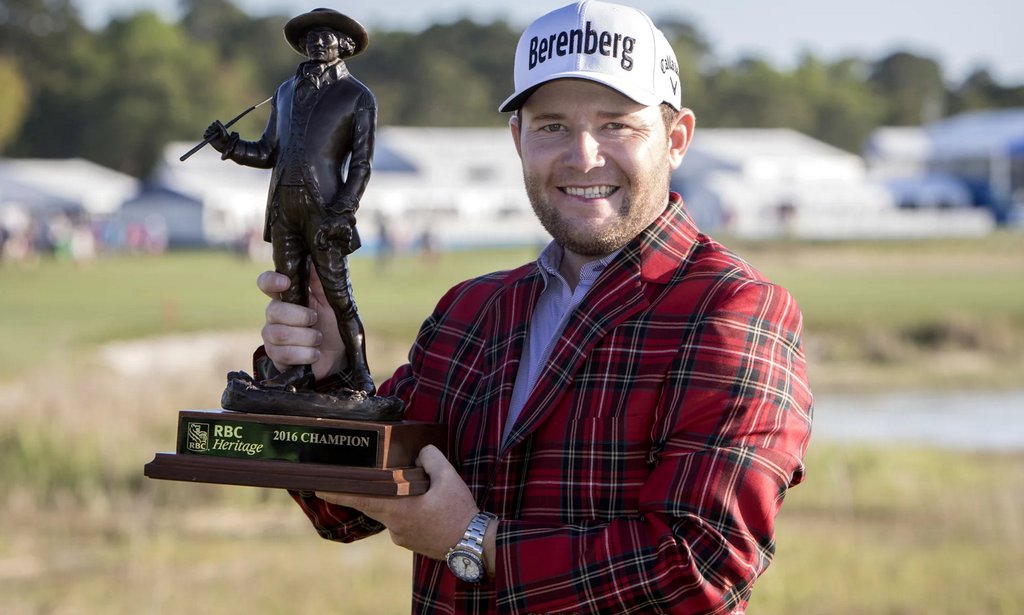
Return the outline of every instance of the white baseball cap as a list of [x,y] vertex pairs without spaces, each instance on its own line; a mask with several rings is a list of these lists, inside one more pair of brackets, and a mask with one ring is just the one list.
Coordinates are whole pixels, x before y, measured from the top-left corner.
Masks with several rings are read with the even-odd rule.
[[667,103],[679,111],[682,99],[677,60],[674,51],[661,31],[657,29],[646,14],[634,8],[595,0],[584,0],[552,11],[533,22],[522,35],[516,49],[514,76],[515,93],[501,104],[498,111],[505,112],[518,110],[537,87],[553,80],[567,78],[585,79],[606,85],[639,103],[650,106]]

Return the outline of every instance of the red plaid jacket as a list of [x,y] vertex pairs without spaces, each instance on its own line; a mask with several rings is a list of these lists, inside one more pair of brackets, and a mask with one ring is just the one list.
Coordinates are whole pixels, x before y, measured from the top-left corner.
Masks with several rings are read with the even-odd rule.
[[[811,422],[811,398],[800,341],[802,318],[792,296],[696,229],[676,194],[664,213],[608,266],[567,324],[505,446],[501,439],[523,344],[542,282],[535,263],[465,282],[449,291],[421,328],[409,360],[379,391],[405,399],[410,419],[445,422],[449,431],[449,456],[482,508],[500,516],[495,577],[475,586],[457,581],[443,563],[415,556],[414,613],[743,613],[756,578],[766,569],[774,553],[773,522],[788,488],[801,482]],[[376,522],[315,498],[293,494],[323,537],[346,542],[382,529]]]

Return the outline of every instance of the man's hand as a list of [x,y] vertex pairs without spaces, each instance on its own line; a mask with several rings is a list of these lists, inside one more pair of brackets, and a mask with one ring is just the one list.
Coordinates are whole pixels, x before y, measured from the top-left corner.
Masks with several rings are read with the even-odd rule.
[[266,271],[260,274],[257,280],[258,288],[271,299],[266,309],[265,316],[266,321],[261,333],[266,352],[278,370],[283,371],[294,365],[312,364],[314,375],[318,380],[344,367],[345,348],[340,336],[335,315],[325,297],[322,285],[314,267],[310,269],[309,307],[284,302],[280,298],[280,293],[288,288],[290,283],[288,277],[272,271]]
[[204,139],[208,139],[211,146],[219,152],[224,152],[228,145],[230,137],[225,126],[219,120],[215,120],[204,132]]
[[[317,492],[317,497],[331,503],[356,509],[386,526],[395,544],[433,559],[444,560],[450,547],[459,542],[473,517],[479,510],[468,487],[441,451],[431,444],[420,451],[416,464],[424,468],[430,479],[430,486],[427,492],[419,496],[383,497]],[[494,548],[497,522],[492,522],[488,530],[485,547],[489,570],[493,572]]]
[[353,251],[351,245],[353,234],[353,228],[356,222],[354,216],[350,211],[328,216],[323,219],[314,237],[314,244],[317,249],[323,251],[333,248],[339,248],[343,254],[349,254]]

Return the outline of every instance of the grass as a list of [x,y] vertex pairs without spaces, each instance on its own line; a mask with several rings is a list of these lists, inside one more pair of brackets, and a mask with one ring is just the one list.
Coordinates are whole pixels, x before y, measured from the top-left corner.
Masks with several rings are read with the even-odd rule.
[[[253,263],[225,253],[177,253],[163,257],[115,257],[81,267],[67,261],[45,261],[30,269],[7,265],[0,267],[0,282],[5,290],[0,295],[0,377],[15,374],[64,355],[90,349],[103,342],[201,330],[240,329],[259,331],[266,301],[254,285],[259,272],[273,267],[265,263]],[[403,257],[381,273],[370,258],[352,258],[353,279],[360,311],[368,328],[387,336],[410,340],[445,288],[472,275],[525,262],[532,256],[529,250],[484,251],[460,258],[443,255],[436,264],[423,263],[411,257]]]
[[[775,280],[789,288],[803,308],[807,330],[806,343],[817,390],[935,386],[958,387],[1013,385],[1024,373],[1024,237],[1002,232],[982,241],[950,240],[906,243],[738,244],[737,251]],[[188,331],[231,329],[259,331],[265,300],[253,285],[257,273],[268,267],[219,253],[186,253],[160,258],[138,257],[112,258],[82,268],[66,262],[45,262],[33,269],[0,267],[0,282],[6,290],[0,296],[0,380],[68,354],[86,351],[105,341]],[[509,249],[446,254],[433,264],[403,255],[382,271],[370,257],[351,259],[356,300],[371,342],[385,345],[387,357],[374,361],[376,374],[389,373],[442,293],[454,283],[480,273],[516,266],[534,257],[535,249]],[[949,359],[936,366],[940,354]]]
[[81,352],[107,341],[187,331],[233,327],[259,327],[262,317],[260,295],[255,291],[254,280],[261,267],[226,254],[198,253],[176,255],[165,258],[141,257],[122,257],[106,259],[81,268],[68,261],[46,261],[31,269],[5,265],[0,272],[5,291],[0,296],[0,334],[5,341],[0,350],[0,374],[10,374],[41,365],[64,354]]
[[[326,612],[408,613],[411,558],[383,536],[351,545],[334,545],[318,538],[295,506],[279,491],[146,480],[140,470],[156,451],[171,447],[177,410],[215,405],[227,370],[244,367],[257,340],[265,299],[254,289],[254,278],[266,266],[215,253],[191,253],[158,258],[112,258],[81,268],[62,262],[43,262],[33,269],[0,266],[0,430],[0,526],[10,529],[0,533],[0,613]],[[1024,570],[1024,454],[987,455],[924,449],[845,447],[812,442],[807,482],[790,492],[778,522],[776,561],[757,585],[749,612],[761,614],[872,613],[1017,613],[1024,610],[1024,590],[1015,571]],[[1024,240],[1002,233],[985,242],[917,242],[912,244],[740,245],[737,251],[794,292],[806,315],[813,384],[816,389],[1021,386],[1024,377]],[[433,265],[403,256],[382,272],[370,258],[352,259],[354,285],[379,376],[400,360],[412,336],[444,288],[473,274],[516,265],[531,258],[531,250],[501,250],[447,255]],[[114,364],[96,349],[156,335],[138,347],[161,349],[174,342],[196,350],[186,363]]]
[[1024,383],[1024,235],[1004,231],[981,240],[928,240],[909,242],[843,242],[819,244],[738,244],[737,251],[793,293],[803,310],[806,328],[805,342],[814,387],[818,391],[860,391],[905,388],[1015,388]]

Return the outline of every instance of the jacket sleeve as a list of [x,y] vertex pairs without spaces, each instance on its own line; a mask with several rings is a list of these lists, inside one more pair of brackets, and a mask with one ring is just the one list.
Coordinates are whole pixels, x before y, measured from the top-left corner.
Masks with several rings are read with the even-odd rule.
[[222,154],[222,159],[230,159],[240,165],[258,168],[272,168],[276,162],[278,141],[277,126],[277,101],[281,91],[280,87],[271,102],[272,108],[268,122],[263,134],[258,141],[247,141],[239,139],[238,133],[231,133],[229,144]]
[[342,187],[330,207],[338,212],[355,212],[369,181],[375,142],[376,118],[376,102],[371,93],[367,90],[360,98],[354,113],[352,132],[351,154],[346,178]]
[[291,496],[307,516],[317,532],[324,539],[346,543],[352,542],[380,532],[385,529],[382,524],[352,509],[331,504],[316,497],[313,492],[297,491],[288,491]]
[[788,488],[803,480],[803,458],[809,437],[812,405],[801,344],[801,314],[787,291],[766,283],[748,282],[708,313],[685,341],[671,367],[652,432],[651,471],[640,491],[638,517],[565,525],[547,525],[529,521],[502,520],[498,528],[495,588],[499,604],[514,612],[639,613],[742,613],[748,601],[754,580],[767,568],[774,554],[774,520]]

